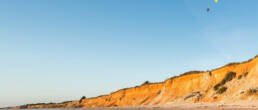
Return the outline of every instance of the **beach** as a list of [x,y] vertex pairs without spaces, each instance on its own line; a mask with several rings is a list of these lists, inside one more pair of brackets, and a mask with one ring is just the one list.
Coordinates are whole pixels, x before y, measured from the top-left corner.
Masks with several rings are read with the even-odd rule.
[[126,107],[115,107],[93,108],[78,108],[81,110],[258,110],[258,103],[256,102],[240,102],[236,103],[193,103],[175,104],[171,104],[156,106],[144,106]]

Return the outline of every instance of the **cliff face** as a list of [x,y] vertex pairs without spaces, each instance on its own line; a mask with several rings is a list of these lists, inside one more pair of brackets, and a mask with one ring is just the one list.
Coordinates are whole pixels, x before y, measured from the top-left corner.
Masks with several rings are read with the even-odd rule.
[[150,84],[144,84],[140,86],[120,90],[111,94],[94,98],[85,99],[80,102],[78,101],[74,101],[56,104],[40,104],[23,106],[13,107],[16,108],[48,108],[71,107],[103,107],[126,106],[153,105],[157,105],[179,103],[183,103],[187,102],[191,103],[200,102],[235,102],[243,100],[253,100],[258,98],[258,57],[253,58],[253,59],[246,62],[230,64],[220,68],[211,71],[203,72],[194,71],[180,76],[168,79],[163,82]]

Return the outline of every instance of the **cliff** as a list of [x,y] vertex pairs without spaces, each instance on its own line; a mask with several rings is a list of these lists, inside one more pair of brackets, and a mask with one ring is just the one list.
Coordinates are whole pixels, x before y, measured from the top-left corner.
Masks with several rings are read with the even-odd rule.
[[13,109],[18,108],[58,108],[81,107],[104,107],[127,106],[152,105],[158,105],[178,103],[182,103],[211,102],[236,102],[241,101],[256,100],[258,97],[258,56],[248,61],[240,63],[231,63],[220,68],[209,71],[201,72],[203,71],[196,71],[188,72],[179,76],[168,79],[163,82],[157,83],[148,83],[138,86],[119,90],[110,94],[92,98],[84,99],[81,102],[77,101],[73,101],[61,103],[53,104],[34,104],[14,107],[10,107]]

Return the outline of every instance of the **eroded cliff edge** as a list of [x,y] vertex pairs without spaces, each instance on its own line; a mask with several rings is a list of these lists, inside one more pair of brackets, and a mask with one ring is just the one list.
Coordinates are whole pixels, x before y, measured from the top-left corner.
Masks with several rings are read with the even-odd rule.
[[245,62],[239,63],[231,63],[220,68],[205,72],[197,71],[188,72],[179,76],[168,79],[163,82],[157,83],[149,83],[134,87],[119,90],[108,95],[105,95],[92,98],[84,99],[81,101],[70,101],[61,103],[43,104],[32,104],[14,107],[9,107],[13,109],[18,108],[58,108],[81,107],[104,107],[127,106],[152,105],[158,105],[190,102],[188,103],[203,102],[234,102],[250,100],[257,100],[258,96],[258,55],[252,59]]

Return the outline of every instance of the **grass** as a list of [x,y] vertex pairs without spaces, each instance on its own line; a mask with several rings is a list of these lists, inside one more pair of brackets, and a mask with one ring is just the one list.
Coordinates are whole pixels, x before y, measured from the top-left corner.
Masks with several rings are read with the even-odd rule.
[[229,81],[230,81],[236,77],[236,73],[234,72],[231,72],[227,73],[227,74],[222,81],[214,86],[214,90],[218,90],[220,86],[222,86],[228,82]]

